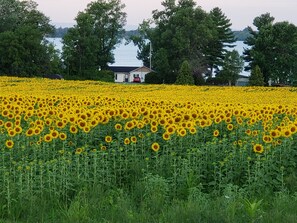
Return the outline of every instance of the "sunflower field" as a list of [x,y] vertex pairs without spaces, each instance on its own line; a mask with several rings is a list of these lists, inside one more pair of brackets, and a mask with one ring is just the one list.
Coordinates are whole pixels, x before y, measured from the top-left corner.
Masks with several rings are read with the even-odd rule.
[[297,93],[295,88],[245,87],[207,87],[167,85],[110,84],[92,81],[74,81],[1,77],[0,82],[0,147],[1,151],[0,176],[0,197],[1,217],[8,216],[12,213],[22,215],[21,203],[29,207],[35,204],[38,199],[54,199],[69,207],[75,196],[86,189],[101,187],[132,192],[140,200],[150,197],[153,203],[150,207],[154,212],[166,202],[193,197],[198,192],[219,196],[229,189],[236,190],[243,190],[248,197],[257,197],[264,193],[285,192],[293,195],[297,188],[296,164],[297,156]]

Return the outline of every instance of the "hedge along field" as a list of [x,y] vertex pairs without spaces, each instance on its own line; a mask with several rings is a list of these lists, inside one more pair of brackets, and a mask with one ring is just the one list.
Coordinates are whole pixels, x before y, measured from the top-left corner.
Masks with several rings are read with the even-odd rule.
[[[193,195],[193,191],[198,190],[211,194],[220,194],[228,187],[244,190],[250,197],[281,191],[294,193],[297,188],[296,171],[296,159],[297,105],[296,88],[226,87],[209,87],[162,85],[123,85],[89,81],[72,81],[0,77],[0,137],[1,153],[0,176],[0,202],[2,217],[17,212],[22,202],[31,205],[39,198],[55,198],[67,204],[82,188],[100,185],[105,188],[120,188],[131,191],[143,184],[146,196],[160,195],[163,200],[183,199]],[[155,209],[159,205],[154,203]]]

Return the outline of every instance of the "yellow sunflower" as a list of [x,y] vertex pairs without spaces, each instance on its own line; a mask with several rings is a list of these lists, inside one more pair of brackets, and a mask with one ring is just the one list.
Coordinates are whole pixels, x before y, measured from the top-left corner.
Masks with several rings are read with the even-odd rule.
[[112,140],[112,136],[106,136],[105,138],[105,142],[110,143]]
[[121,131],[123,127],[122,126],[122,125],[118,123],[115,125],[115,129],[118,131]]
[[55,139],[59,137],[59,132],[57,130],[54,130],[50,131],[50,133],[53,139],[54,137]]
[[253,147],[253,151],[256,153],[262,154],[264,152],[264,148],[263,145],[259,144],[255,144]]
[[64,133],[60,133],[59,136],[60,140],[64,141],[65,140],[67,139],[67,135]]
[[218,137],[220,133],[219,130],[215,130],[213,133],[214,138],[215,137]]
[[152,150],[156,152],[159,151],[160,147],[160,145],[156,142],[154,142],[151,146]]
[[7,140],[5,144],[8,149],[12,149],[14,145],[14,142],[11,140]]
[[107,147],[103,145],[100,147],[101,151],[106,151],[107,149]]
[[197,131],[195,127],[191,127],[189,131],[190,131],[191,134],[196,134]]
[[184,128],[180,128],[180,130],[179,128],[177,132],[179,136],[184,137],[187,133],[186,129]]
[[14,137],[16,135],[16,131],[14,129],[10,129],[9,131],[8,129],[8,134],[10,137]]
[[130,142],[136,143],[137,141],[137,137],[135,136],[131,136],[130,140],[132,141]]
[[272,137],[269,135],[263,135],[263,137],[262,138],[265,143],[271,143],[272,141]]
[[17,134],[21,133],[22,131],[22,127],[20,126],[16,126],[14,129]]
[[271,130],[270,132],[270,136],[273,138],[278,138],[280,136],[280,132],[277,130]]
[[75,152],[76,155],[80,155],[83,151],[83,149],[81,148],[77,148],[75,151]]
[[291,136],[292,135],[292,131],[291,133],[290,129],[283,129],[282,131],[282,135],[287,138]]
[[52,140],[53,139],[51,134],[47,134],[45,135],[43,140],[46,142],[51,142]]
[[158,131],[158,127],[156,126],[151,126],[150,130],[152,133],[156,133]]
[[78,129],[75,125],[71,125],[69,129],[69,130],[72,134],[76,134],[78,131]]
[[230,122],[227,126],[227,129],[230,131],[232,131],[234,127],[232,123],[231,125]]
[[124,140],[124,144],[127,145],[131,144],[130,143],[130,139],[129,138],[125,138]]
[[170,140],[170,134],[168,132],[164,132],[162,135],[162,137],[165,141]]
[[26,136],[29,137],[34,135],[34,129],[30,128],[26,131]]

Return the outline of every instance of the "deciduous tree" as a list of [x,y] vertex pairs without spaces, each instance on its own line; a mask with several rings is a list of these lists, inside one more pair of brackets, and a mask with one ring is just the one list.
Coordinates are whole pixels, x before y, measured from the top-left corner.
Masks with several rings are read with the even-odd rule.
[[[152,57],[152,66],[164,79],[165,83],[175,83],[179,69],[183,61],[187,60],[192,67],[196,76],[202,77],[211,74],[215,68],[221,66],[227,46],[235,41],[232,33],[230,29],[231,23],[222,12],[219,8],[215,8],[211,13],[207,13],[192,0],[179,0],[176,4],[176,0],[166,0],[162,2],[164,10],[154,10],[152,14],[152,19],[143,22],[139,27],[140,36],[132,37],[132,41],[139,47],[138,59],[143,60],[144,64],[147,64],[150,52],[149,44],[151,43],[153,48]],[[159,62],[160,58],[165,62],[166,66]]]
[[267,85],[270,78],[274,83],[289,84],[293,82],[297,79],[297,64],[296,60],[297,50],[297,27],[289,22],[281,22],[273,23],[274,19],[269,13],[267,13],[255,18],[253,24],[257,27],[256,31],[249,27],[251,35],[246,41],[245,43],[250,46],[244,53],[245,57],[245,61],[249,64],[246,68],[246,70],[254,69],[258,64],[263,74],[265,84]]
[[[177,3],[173,0],[166,0],[162,2],[164,9],[162,10],[155,10],[152,15],[152,19],[144,22],[139,28],[143,32],[139,39],[134,38],[133,41],[139,48],[143,59],[149,58],[148,44],[151,43],[153,48],[152,57],[152,66],[159,74],[163,76],[165,83],[174,83],[181,65],[184,60],[188,60],[190,64],[192,64],[192,60],[203,57],[206,47],[208,46],[209,40],[212,36],[210,32],[211,26],[213,26],[207,13],[199,7],[196,7],[196,3],[192,0],[181,0]],[[166,66],[158,61],[161,58],[165,62]],[[206,64],[207,62],[202,59],[198,61],[202,61]]]
[[33,1],[4,0],[0,0],[0,74],[20,76],[40,76],[44,73],[51,72],[53,67],[51,59],[55,51],[49,50],[49,46],[45,38],[49,33],[53,32],[53,26],[49,25],[50,20],[44,14],[37,10],[37,4]]
[[114,63],[114,58],[113,51],[117,44],[121,43],[124,32],[123,26],[124,27],[126,20],[126,14],[123,10],[125,6],[120,0],[98,0],[90,3],[84,11],[79,13],[76,18],[76,24],[73,28],[69,29],[67,34],[63,38],[64,47],[63,48],[63,58],[69,75],[86,75],[99,69],[104,69],[108,67],[108,63]]

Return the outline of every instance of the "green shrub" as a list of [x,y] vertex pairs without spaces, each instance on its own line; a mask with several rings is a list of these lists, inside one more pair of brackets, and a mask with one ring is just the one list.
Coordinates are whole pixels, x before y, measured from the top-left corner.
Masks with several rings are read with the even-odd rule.
[[145,83],[152,84],[162,84],[163,82],[162,78],[161,77],[158,73],[154,72],[149,72],[151,73],[146,74],[145,79]]
[[182,85],[194,85],[194,79],[191,71],[190,64],[189,65],[188,61],[184,61],[181,66],[176,80],[175,84]]

